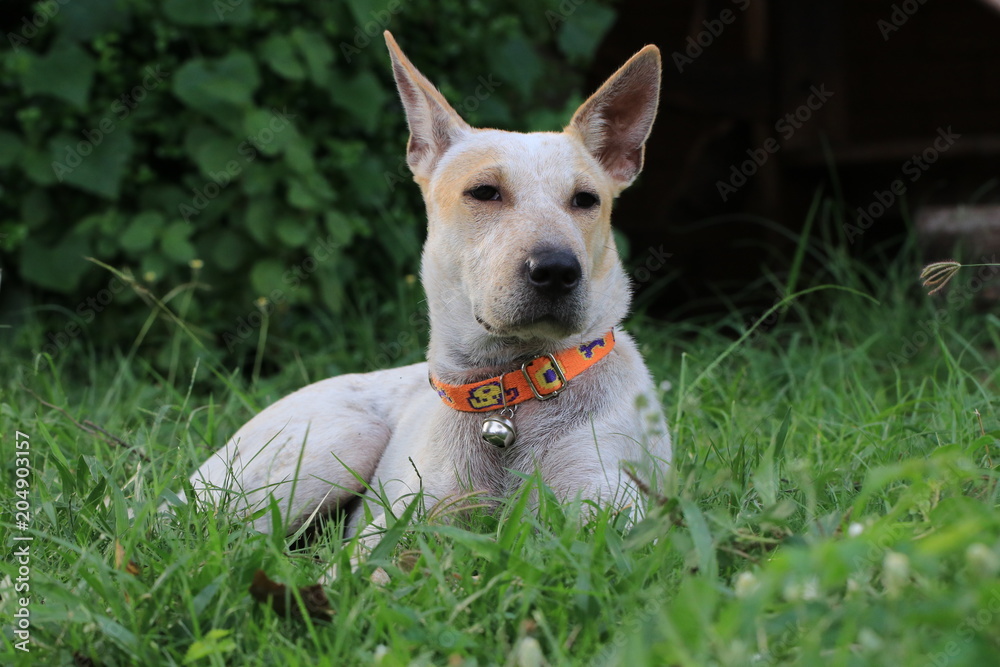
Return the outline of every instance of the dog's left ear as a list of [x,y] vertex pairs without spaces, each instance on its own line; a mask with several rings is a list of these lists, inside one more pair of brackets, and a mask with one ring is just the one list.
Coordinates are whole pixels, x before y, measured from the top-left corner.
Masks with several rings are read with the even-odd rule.
[[660,52],[656,46],[648,45],[637,53],[602,85],[575,113],[567,130],[578,134],[587,149],[602,165],[606,173],[612,177],[621,188],[627,187],[640,173],[643,163],[645,142],[650,133],[658,105],[661,69]]
[[471,129],[434,86],[406,57],[389,31],[385,31],[384,35],[392,62],[393,72],[399,94],[405,110],[410,136],[407,148],[407,162],[417,181],[429,179],[437,162],[449,147],[464,133]]

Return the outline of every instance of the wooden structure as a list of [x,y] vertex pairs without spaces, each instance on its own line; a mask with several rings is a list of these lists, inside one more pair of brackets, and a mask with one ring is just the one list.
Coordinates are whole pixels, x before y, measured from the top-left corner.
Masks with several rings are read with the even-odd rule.
[[671,267],[679,277],[659,299],[665,307],[693,303],[719,289],[729,292],[759,276],[762,263],[780,273],[793,234],[801,228],[817,190],[841,198],[845,224],[840,231],[858,251],[901,234],[919,206],[1000,202],[1000,3],[996,0],[826,0],[818,3],[787,0],[625,0],[618,5],[619,18],[599,50],[593,80],[599,81],[611,63],[621,62],[642,43],[657,43],[664,53],[664,91],[642,181],[621,201],[615,220],[632,241],[633,258],[660,246],[673,254]]

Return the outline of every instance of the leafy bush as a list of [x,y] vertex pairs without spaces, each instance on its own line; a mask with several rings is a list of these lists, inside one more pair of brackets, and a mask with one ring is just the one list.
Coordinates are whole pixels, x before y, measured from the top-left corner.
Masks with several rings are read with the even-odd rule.
[[[185,292],[184,318],[209,345],[235,349],[264,315],[280,335],[319,311],[340,319],[365,300],[392,302],[401,277],[416,272],[423,233],[423,208],[404,163],[406,130],[380,33],[391,28],[404,49],[471,123],[517,129],[560,128],[577,102],[582,69],[615,15],[605,4],[567,0],[495,2],[240,0],[49,0],[29,6],[4,32],[9,43],[0,70],[15,85],[0,94],[0,116],[15,120],[0,131],[0,168],[4,171],[0,216],[0,259],[18,269],[4,273],[4,291],[16,290],[22,298],[5,303],[49,303],[45,324],[59,332],[112,343],[131,342],[150,311],[135,296],[159,297],[176,311],[172,299]],[[86,256],[122,271],[119,277]]]

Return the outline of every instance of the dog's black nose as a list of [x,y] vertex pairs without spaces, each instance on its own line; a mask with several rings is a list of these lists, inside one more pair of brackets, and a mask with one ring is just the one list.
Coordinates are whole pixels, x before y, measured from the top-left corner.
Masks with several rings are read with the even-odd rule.
[[582,273],[581,267],[575,255],[565,250],[544,250],[530,256],[527,262],[527,274],[528,282],[541,293],[551,297],[563,296],[569,293],[579,284]]

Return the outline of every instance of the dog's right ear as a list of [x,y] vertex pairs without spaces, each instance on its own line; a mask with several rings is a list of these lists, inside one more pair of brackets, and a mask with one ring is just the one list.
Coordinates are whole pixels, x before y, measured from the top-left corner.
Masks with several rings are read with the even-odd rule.
[[415,177],[419,180],[428,180],[437,162],[447,149],[465,132],[472,129],[447,102],[441,94],[425,76],[418,71],[403,53],[389,31],[385,31],[384,35],[391,57],[394,77],[404,108],[410,133],[407,149],[407,162]]
[[628,186],[640,172],[643,164],[645,143],[650,133],[658,106],[661,72],[660,52],[654,45],[648,45],[637,53],[602,85],[575,113],[567,130],[576,134],[582,141],[587,149],[601,164],[607,174],[622,188]]

